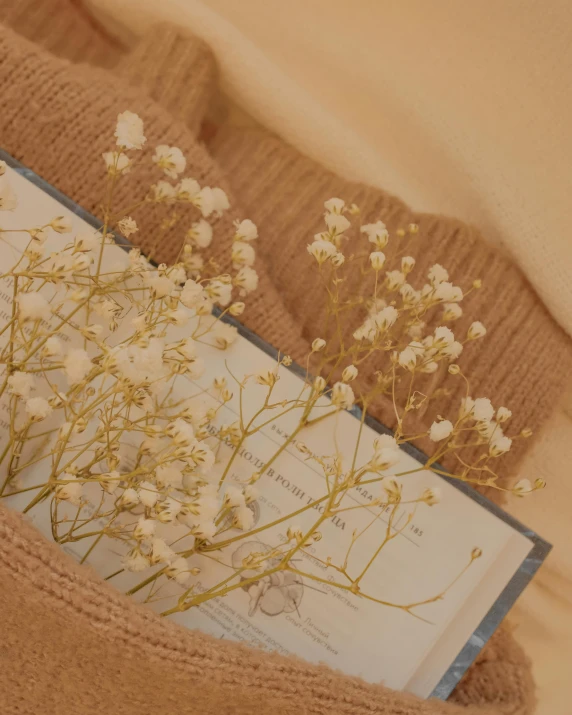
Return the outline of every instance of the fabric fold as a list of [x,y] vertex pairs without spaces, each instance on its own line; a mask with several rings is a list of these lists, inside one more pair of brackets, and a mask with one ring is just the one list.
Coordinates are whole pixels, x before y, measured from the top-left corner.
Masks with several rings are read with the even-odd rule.
[[497,633],[468,678],[458,688],[453,698],[461,705],[433,700],[425,701],[350,677],[323,666],[311,665],[295,657],[284,657],[192,631],[160,618],[112,588],[84,567],[77,566],[57,545],[47,542],[26,519],[0,505],[0,610],[2,617],[0,704],[5,715],[39,712],[30,708],[40,702],[42,715],[100,715],[106,711],[115,715],[148,714],[162,712],[184,715],[300,715],[529,715],[533,684],[524,666],[527,660],[502,630]]
[[216,85],[216,69],[214,56],[204,41],[189,34],[185,34],[173,26],[162,24],[155,27],[142,37],[134,49],[119,62],[117,69],[131,84],[145,91],[175,117],[185,122],[194,135],[198,134]]

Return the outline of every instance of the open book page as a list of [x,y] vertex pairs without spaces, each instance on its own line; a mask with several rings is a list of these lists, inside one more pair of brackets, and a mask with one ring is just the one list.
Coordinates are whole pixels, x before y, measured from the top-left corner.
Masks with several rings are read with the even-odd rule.
[[[284,654],[295,654],[311,661],[325,663],[348,674],[428,697],[533,547],[531,541],[440,477],[424,470],[412,456],[403,451],[401,460],[389,473],[403,474],[403,502],[389,524],[389,513],[367,506],[382,493],[379,483],[356,488],[343,504],[347,509],[321,524],[322,540],[299,552],[295,573],[274,573],[269,583],[235,589],[225,597],[211,600],[171,618],[189,628],[198,628],[217,637],[241,640]],[[195,556],[189,560],[201,570],[194,582],[198,594],[229,576],[229,560],[241,564],[247,554],[281,542],[289,525],[309,527],[321,512],[327,490],[324,474],[293,445],[288,445],[261,477],[257,485],[260,495],[252,505],[255,529],[276,522],[270,529],[249,536],[234,528],[225,533],[237,543],[232,555]],[[226,352],[204,346],[205,373],[194,381],[183,375],[176,379],[176,399],[187,397],[209,406],[218,404],[218,398],[211,388],[214,377],[227,374],[226,360],[239,377],[275,367],[277,360],[242,336]],[[304,444],[315,454],[328,455],[339,453],[351,462],[358,441],[357,461],[366,462],[378,433],[347,412],[339,412],[336,417],[310,427],[303,435]],[[244,481],[266,464],[298,423],[300,416],[295,410],[269,422],[243,444],[227,475],[228,481]],[[13,213],[1,215],[3,228],[27,227],[49,221],[53,216],[68,212],[37,187],[9,169],[21,205]],[[359,574],[388,533],[393,537],[369,568],[361,584],[362,597],[345,588],[342,576],[326,566],[329,557],[338,564],[351,547],[354,531],[364,532],[352,554],[352,569]],[[105,537],[87,560],[105,578],[121,568],[122,545]],[[273,397],[278,401],[296,396],[303,387],[303,378],[281,366]],[[22,234],[13,233],[0,242],[0,260],[6,268],[23,244]],[[249,388],[242,409],[246,419],[258,409],[266,394],[262,385]],[[51,539],[49,502],[29,513],[36,526]],[[232,400],[221,407],[217,418],[221,425],[235,422],[240,409],[237,390]],[[0,284],[0,320],[8,321],[12,310],[12,290],[8,280]],[[441,502],[431,507],[425,504],[406,505],[427,487],[439,487]],[[9,409],[5,398],[0,406],[1,449],[9,435]],[[140,581],[139,574],[121,573],[110,582],[125,591]],[[89,539],[65,546],[66,551],[80,559],[90,545]],[[30,485],[42,481],[42,464],[31,466],[25,478]],[[30,499],[28,492],[7,498],[10,506],[22,510]],[[216,467],[221,475],[231,447],[222,445]],[[122,248],[109,247],[106,261],[125,260]],[[182,592],[183,588],[172,583],[156,597]],[[78,217],[73,215],[74,229],[78,231],[90,228]],[[483,551],[459,579],[476,547]],[[164,600],[149,601],[158,612],[164,609]],[[280,518],[297,511],[296,519],[280,522]],[[136,595],[143,600],[150,594],[142,589]],[[63,236],[51,236],[50,241],[63,241]],[[328,409],[326,401],[314,409]]]

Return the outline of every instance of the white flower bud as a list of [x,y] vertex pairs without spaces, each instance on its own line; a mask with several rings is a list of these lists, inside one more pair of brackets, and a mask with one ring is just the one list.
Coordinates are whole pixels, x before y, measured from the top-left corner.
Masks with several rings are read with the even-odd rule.
[[406,275],[410,273],[413,269],[416,261],[413,257],[409,256],[404,256],[406,257],[402,257],[401,264],[401,268],[402,272]]
[[358,373],[358,369],[353,365],[349,365],[343,370],[342,375],[342,381],[347,383],[353,381],[357,377]]
[[331,393],[331,399],[333,404],[342,409],[349,409],[353,406],[355,399],[354,392],[350,386],[342,382],[337,382],[333,387]]
[[72,222],[70,218],[65,216],[60,216],[53,219],[49,224],[54,231],[61,234],[68,233],[72,231]]
[[376,272],[382,269],[384,265],[386,257],[384,253],[380,251],[376,251],[371,253],[369,257],[372,267]]
[[323,377],[319,376],[315,378],[313,385],[315,390],[320,393],[323,392],[326,386],[326,381]]
[[477,321],[471,324],[467,332],[467,340],[474,340],[483,337],[486,333],[486,328],[481,322]]
[[326,345],[326,341],[324,339],[320,338],[316,338],[312,343],[312,352],[318,352],[324,349]]
[[236,303],[232,303],[228,310],[229,314],[235,317],[240,316],[244,311],[245,307],[245,303],[243,302],[234,302]]
[[452,423],[448,420],[442,420],[433,422],[430,429],[428,434],[430,439],[435,442],[444,440],[450,437],[453,432],[454,427]]

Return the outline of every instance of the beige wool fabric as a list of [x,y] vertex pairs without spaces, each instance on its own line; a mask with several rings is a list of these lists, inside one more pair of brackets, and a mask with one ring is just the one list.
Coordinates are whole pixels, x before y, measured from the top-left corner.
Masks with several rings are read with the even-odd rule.
[[[119,59],[118,50],[70,2],[34,3],[0,0],[0,18],[27,36],[76,61],[82,59],[81,47],[97,48],[94,61],[101,65],[118,64],[112,74],[59,61],[5,29],[0,31],[0,135],[3,148],[88,209],[97,213],[102,182],[100,154],[108,149],[117,112],[129,108],[144,117],[149,150],[159,142],[179,145],[188,158],[188,174],[207,185],[220,185],[228,192],[237,217],[251,217],[259,224],[260,286],[245,321],[265,338],[300,358],[315,331],[315,301],[303,249],[320,221],[321,201],[335,194],[361,205],[366,218],[382,218],[393,229],[417,220],[427,238],[425,252],[415,254],[422,268],[441,261],[459,282],[481,275],[486,287],[474,297],[471,311],[489,326],[488,349],[467,351],[464,365],[476,382],[474,396],[486,395],[520,415],[517,426],[541,427],[571,365],[565,338],[516,268],[487,248],[475,231],[451,219],[415,214],[393,196],[339,179],[266,134],[219,131],[208,151],[195,139],[212,89],[214,66],[207,47],[168,28],[159,29],[130,56]],[[225,643],[163,623],[75,565],[15,515],[1,511],[0,594],[3,623],[2,657],[10,667],[0,669],[0,700],[4,712],[150,713],[168,702],[166,711],[195,713],[276,712],[403,713],[458,712],[451,704],[425,703],[312,666]],[[498,633],[452,697],[470,713],[523,715],[532,711],[533,700],[526,660],[506,632]],[[135,182],[125,183],[124,202],[157,178],[143,171]],[[163,244],[162,260],[174,258],[181,238],[173,233]],[[157,226],[158,218],[152,211],[146,218],[148,227]],[[68,30],[73,25],[73,52],[67,50]],[[231,236],[230,218],[217,227]],[[384,405],[378,405],[377,415],[388,418]],[[65,675],[62,687],[54,682],[54,675]],[[510,470],[519,458],[517,453],[505,466]],[[35,21],[27,24],[24,5]],[[458,393],[448,403],[458,404]]]

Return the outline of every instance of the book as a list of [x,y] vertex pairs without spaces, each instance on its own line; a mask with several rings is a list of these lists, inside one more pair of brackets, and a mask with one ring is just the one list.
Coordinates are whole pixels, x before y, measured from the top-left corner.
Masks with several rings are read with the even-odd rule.
[[[343,672],[424,697],[447,698],[548,554],[551,545],[464,483],[421,469],[425,457],[410,445],[403,446],[399,463],[387,471],[389,475],[409,474],[403,480],[403,501],[396,512],[374,508],[379,485],[359,485],[348,498],[353,506],[324,521],[321,527],[323,539],[300,551],[295,573],[276,573],[263,584],[255,583],[170,617],[187,628],[198,629],[218,637],[244,641],[258,647],[327,664]],[[240,564],[248,554],[265,548],[265,540],[283,540],[288,523],[280,519],[294,511],[302,529],[323,510],[324,474],[291,443],[260,475],[258,499],[252,504],[254,534],[238,539],[229,559]],[[226,372],[225,361],[229,361],[235,374],[243,375],[276,369],[278,351],[233,319],[240,336],[226,352],[204,346],[205,372],[195,380],[183,375],[177,383],[177,398],[189,397],[218,408],[221,424],[234,422],[239,412],[238,395],[223,405],[211,388],[214,378]],[[20,202],[15,211],[0,214],[3,229],[41,225],[57,215],[70,215],[76,232],[99,228],[98,221],[10,157],[0,153]],[[375,438],[389,431],[357,409],[339,412],[334,420],[313,425],[304,435],[304,443],[314,454],[353,454],[360,429],[359,455],[371,454]],[[295,411],[269,421],[241,446],[228,477],[232,480],[244,480],[265,466],[295,427]],[[363,592],[374,593],[386,606],[340,587],[327,562],[328,557],[344,555],[355,531],[363,532],[359,548],[366,558],[389,533],[392,541],[366,573]],[[116,541],[105,537],[86,560],[104,579],[121,568],[123,554]],[[196,593],[206,590],[228,576],[228,564],[197,556]],[[294,364],[281,367],[275,395],[277,401],[297,395],[305,383],[306,371]],[[4,232],[0,238],[1,265],[10,266],[22,251],[22,234]],[[0,279],[0,327],[11,319],[12,291],[8,279]],[[440,491],[439,505],[407,507],[408,495],[418,495],[425,487]],[[46,502],[29,513],[37,528],[51,540],[50,509]],[[9,436],[10,406],[5,396],[0,403],[1,451]],[[125,571],[110,581],[124,592],[142,579]],[[79,561],[92,542],[88,539],[62,547]],[[253,389],[242,408],[246,415],[255,412],[261,392]],[[30,497],[25,493],[4,498],[10,507],[23,510]],[[106,261],[122,258],[125,245],[106,248]],[[23,477],[34,485],[34,466]],[[184,590],[172,582],[167,595]],[[223,444],[218,458],[221,463],[229,446]],[[135,596],[143,601],[148,592],[140,589]],[[63,239],[55,234],[47,240],[56,242]],[[257,527],[276,524],[260,533]],[[150,602],[160,612],[162,603]],[[480,558],[471,558],[477,548]]]

